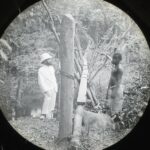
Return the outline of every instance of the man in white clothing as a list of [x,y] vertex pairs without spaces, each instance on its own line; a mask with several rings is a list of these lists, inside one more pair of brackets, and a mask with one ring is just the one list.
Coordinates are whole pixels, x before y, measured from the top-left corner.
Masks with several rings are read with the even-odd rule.
[[52,56],[47,53],[45,53],[41,55],[41,63],[43,65],[39,68],[38,73],[38,82],[41,90],[44,96],[44,100],[42,108],[41,117],[42,118],[53,118],[53,111],[55,107],[56,95],[58,89],[57,85],[57,81],[56,80],[54,67],[52,65]]

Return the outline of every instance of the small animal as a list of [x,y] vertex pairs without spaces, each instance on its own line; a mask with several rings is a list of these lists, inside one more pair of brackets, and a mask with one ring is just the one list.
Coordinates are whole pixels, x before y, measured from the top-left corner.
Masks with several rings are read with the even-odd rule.
[[86,134],[89,135],[90,129],[93,128],[98,129],[99,132],[104,131],[107,129],[115,129],[115,125],[112,119],[109,115],[102,113],[96,113],[84,110],[83,111],[83,125],[85,126]]

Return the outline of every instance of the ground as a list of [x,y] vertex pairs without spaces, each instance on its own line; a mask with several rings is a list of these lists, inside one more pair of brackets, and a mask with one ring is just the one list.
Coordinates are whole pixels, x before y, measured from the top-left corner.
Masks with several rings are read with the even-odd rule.
[[[25,117],[21,117],[14,121],[10,121],[10,124],[25,138],[34,144],[47,150],[51,150],[55,149],[54,142],[57,136],[58,132],[58,121],[54,120],[47,120],[49,119],[42,120],[38,118]],[[100,135],[94,133],[96,133],[95,131],[91,131],[89,137],[85,136],[82,136],[81,140],[82,142],[82,149],[84,150],[88,150],[97,149],[97,150],[105,148],[115,143],[124,137],[129,131],[131,130],[127,129],[119,132],[109,131],[102,134]]]

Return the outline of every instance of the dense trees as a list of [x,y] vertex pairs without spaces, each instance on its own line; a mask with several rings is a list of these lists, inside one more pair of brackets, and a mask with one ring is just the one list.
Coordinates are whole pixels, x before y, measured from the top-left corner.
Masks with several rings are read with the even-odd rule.
[[[150,82],[149,78],[150,70],[149,66],[150,62],[149,59],[150,55],[146,41],[137,25],[125,14],[108,3],[97,0],[92,1],[90,0],[83,0],[80,2],[76,0],[55,0],[53,1],[44,1],[47,7],[41,2],[38,3],[26,10],[15,19],[6,30],[3,37],[9,44],[12,49],[11,55],[8,55],[9,62],[3,62],[8,59],[5,55],[5,51],[2,45],[0,45],[0,55],[2,59],[0,61],[0,80],[4,81],[5,84],[0,83],[0,96],[1,102],[0,104],[3,111],[9,119],[11,114],[11,106],[14,105],[29,110],[40,106],[42,102],[42,96],[37,84],[37,71],[40,65],[39,59],[39,55],[44,52],[49,52],[55,56],[54,63],[57,73],[59,69],[59,57],[58,52],[61,51],[58,37],[60,38],[61,31],[64,30],[62,24],[63,15],[69,13],[74,17],[76,26],[75,30],[74,47],[75,83],[74,99],[76,102],[82,70],[83,63],[82,56],[87,51],[88,71],[89,71],[87,89],[87,98],[90,100],[87,107],[93,111],[104,111],[105,107],[106,88],[107,88],[111,70],[111,57],[116,50],[121,53],[123,57],[122,64],[121,64],[124,71],[123,82],[124,88],[124,102],[123,111],[120,115],[122,122],[122,128],[133,127],[143,112],[148,102],[149,92],[149,88],[142,88],[149,86]],[[95,104],[99,104],[98,108],[94,109]],[[14,75],[13,71],[14,67],[16,70]],[[16,95],[16,98],[12,98],[12,95]],[[56,74],[58,80],[60,75]],[[26,112],[22,112],[23,115]]]

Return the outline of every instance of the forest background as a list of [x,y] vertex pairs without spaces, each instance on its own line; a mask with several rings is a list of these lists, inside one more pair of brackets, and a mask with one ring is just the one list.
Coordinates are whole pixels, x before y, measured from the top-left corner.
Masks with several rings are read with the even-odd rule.
[[[123,55],[122,66],[124,71],[123,84],[125,88],[124,91],[124,103],[122,117],[125,128],[134,126],[142,115],[148,103],[149,94],[148,89],[144,90],[141,88],[150,85],[149,75],[150,73],[149,49],[145,40],[141,32],[135,23],[126,15],[121,11],[113,7],[107,3],[101,3],[100,1],[98,6],[96,1],[91,3],[90,0],[84,0],[80,3],[76,1],[62,1],[57,0],[47,3],[54,20],[54,24],[58,34],[62,25],[60,25],[62,15],[69,12],[72,14],[76,21],[81,47],[83,53],[88,46],[88,60],[89,78],[94,76],[91,82],[91,86],[100,105],[103,109],[105,102],[106,91],[110,77],[111,67],[111,63],[109,59],[105,62],[106,54],[112,56],[115,49]],[[58,59],[57,54],[59,47],[54,35],[50,28],[50,20],[47,12],[41,3],[32,7],[31,7],[23,13],[19,15],[7,29],[2,37],[9,43],[12,48],[12,53],[8,57],[9,61],[4,61],[5,53],[7,56],[7,50],[1,45],[0,75],[0,79],[6,84],[0,84],[0,105],[3,112],[7,119],[11,119],[12,112],[11,111],[12,106],[21,107],[21,109],[18,113],[18,116],[26,115],[30,115],[31,110],[42,105],[42,95],[38,87],[37,80],[37,72],[40,65],[39,56],[44,52],[49,52],[55,56],[54,65],[57,73],[58,67]],[[100,67],[101,68],[95,76],[94,75]],[[19,106],[17,105],[19,100]],[[93,109],[91,105],[91,109]]]

